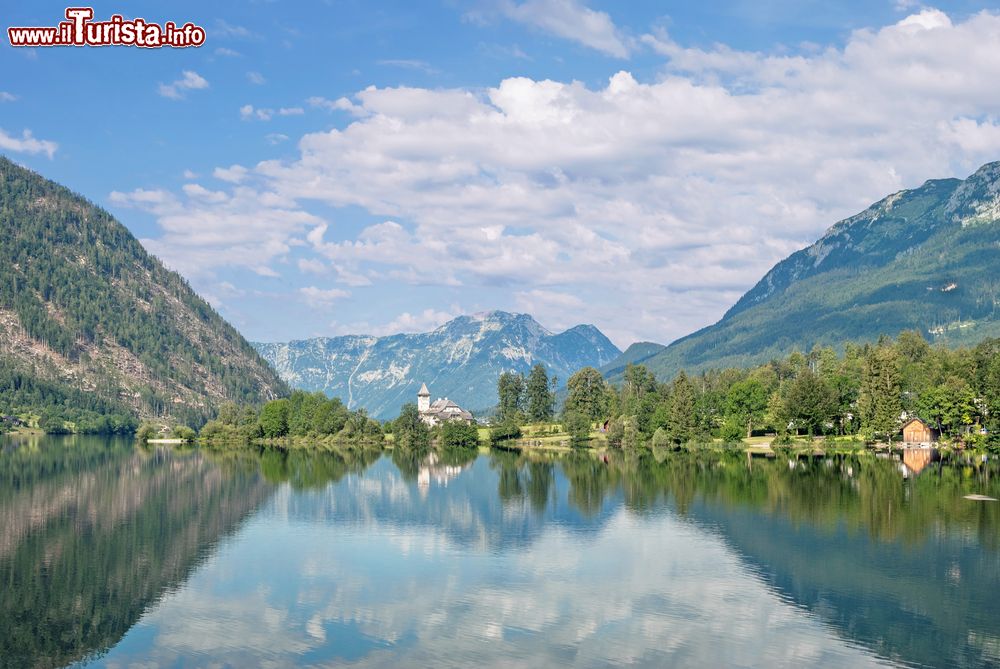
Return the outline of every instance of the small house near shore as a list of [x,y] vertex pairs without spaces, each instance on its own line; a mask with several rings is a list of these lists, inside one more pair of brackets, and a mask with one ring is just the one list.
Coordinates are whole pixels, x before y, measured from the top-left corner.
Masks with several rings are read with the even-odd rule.
[[462,408],[456,403],[446,398],[440,398],[431,403],[430,394],[426,384],[422,384],[417,396],[418,400],[417,405],[420,417],[428,426],[433,427],[443,422],[460,421],[467,423],[473,422],[474,418],[472,413]]
[[908,445],[933,444],[940,438],[940,432],[923,420],[915,417],[907,421],[902,428],[903,438],[903,442]]
[[7,415],[5,416],[0,416],[0,423],[10,427],[20,427],[24,425],[24,423],[19,417],[11,415]]

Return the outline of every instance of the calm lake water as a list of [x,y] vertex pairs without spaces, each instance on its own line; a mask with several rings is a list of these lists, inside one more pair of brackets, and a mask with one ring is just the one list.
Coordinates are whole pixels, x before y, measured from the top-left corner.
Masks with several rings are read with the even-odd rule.
[[358,666],[399,667],[698,666],[913,666],[984,667],[1000,665],[1000,503],[965,500],[966,493],[1000,497],[1000,468],[982,461],[930,463],[917,474],[894,461],[860,457],[793,462],[714,455],[643,456],[603,462],[591,457],[529,458],[503,454],[450,454],[440,457],[376,453],[320,454],[134,447],[130,442],[87,438],[6,439],[0,455],[0,667],[227,667]]

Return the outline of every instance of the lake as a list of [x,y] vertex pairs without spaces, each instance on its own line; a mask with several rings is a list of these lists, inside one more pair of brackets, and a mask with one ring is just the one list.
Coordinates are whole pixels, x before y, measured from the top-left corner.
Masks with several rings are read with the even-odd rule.
[[506,453],[330,453],[138,447],[128,441],[81,437],[5,439],[0,454],[0,664],[4,667],[278,667],[311,666],[441,667],[886,666],[987,667],[1000,665],[1000,503],[964,499],[969,493],[1000,497],[1000,467],[979,457],[916,465],[866,455],[793,461],[709,453],[618,456],[606,463],[592,456],[530,457]]

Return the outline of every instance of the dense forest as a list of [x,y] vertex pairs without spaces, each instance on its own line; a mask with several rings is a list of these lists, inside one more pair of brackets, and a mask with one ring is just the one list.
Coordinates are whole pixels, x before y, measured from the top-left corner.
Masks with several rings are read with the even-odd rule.
[[848,344],[840,355],[831,347],[815,347],[808,353],[797,352],[754,368],[714,370],[690,376],[683,372],[663,384],[643,365],[628,365],[618,387],[609,384],[591,367],[579,371],[570,378],[562,419],[568,423],[607,421],[607,438],[611,445],[629,448],[645,444],[664,446],[716,439],[733,442],[755,434],[773,433],[779,443],[798,435],[858,435],[867,441],[891,441],[897,438],[904,418],[919,417],[941,432],[942,438],[966,445],[1000,445],[1000,339],[987,339],[974,347],[953,349],[930,345],[918,332],[906,331],[894,341],[884,337],[876,343]]
[[257,439],[281,439],[299,437],[306,437],[344,442],[382,442],[384,438],[383,427],[379,422],[369,417],[365,410],[349,411],[339,398],[328,398],[321,392],[310,392],[295,390],[287,397],[266,402],[259,410],[252,406],[240,406],[234,403],[227,403],[220,408],[217,418],[211,420],[201,429],[200,436],[209,441],[228,441],[247,442]]
[[[287,387],[231,325],[225,322],[179,275],[166,269],[129,231],[106,212],[60,186],[0,156],[0,358],[4,363],[0,389],[0,411],[42,413],[47,407],[71,413],[88,410],[148,417],[163,416],[200,424],[224,401],[257,403],[288,392]],[[20,385],[8,383],[11,373],[17,373]],[[38,390],[62,386],[59,393]]]

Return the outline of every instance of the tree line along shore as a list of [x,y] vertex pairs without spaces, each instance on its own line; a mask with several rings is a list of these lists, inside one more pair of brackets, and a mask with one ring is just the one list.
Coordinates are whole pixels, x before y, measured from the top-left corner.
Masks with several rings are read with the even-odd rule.
[[[644,365],[627,365],[619,385],[609,383],[595,368],[585,367],[570,376],[557,403],[556,381],[538,364],[526,375],[505,371],[497,381],[498,405],[480,424],[448,423],[431,428],[423,424],[415,405],[405,405],[396,419],[378,422],[362,409],[350,410],[339,399],[300,390],[259,406],[226,403],[199,429],[182,425],[169,426],[115,413],[102,413],[99,405],[75,409],[65,406],[20,407],[0,405],[2,430],[60,433],[136,434],[140,440],[163,438],[237,443],[382,444],[405,447],[435,444],[470,446],[483,443],[558,448],[679,448],[714,446],[790,445],[796,441],[831,445],[896,443],[905,420],[918,417],[933,429],[940,444],[956,447],[1000,450],[1000,339],[987,339],[973,347],[949,348],[928,343],[919,332],[906,331],[893,340],[886,337],[871,343],[845,345],[840,353],[831,346],[818,346],[751,368],[730,368],[689,375],[682,371],[669,381],[659,381]],[[41,402],[48,396],[46,388],[32,389]]]
[[[300,447],[363,444],[410,448],[490,445],[561,449],[584,448],[636,449],[737,447],[750,448],[763,443],[775,447],[809,444],[824,448],[851,448],[898,443],[903,421],[917,416],[937,432],[941,446],[1000,450],[1000,339],[986,340],[975,346],[954,349],[930,345],[918,332],[904,332],[894,340],[885,337],[874,343],[845,345],[843,352],[822,345],[749,369],[732,368],[689,375],[682,372],[667,382],[658,381],[643,365],[628,365],[620,385],[611,385],[595,368],[580,369],[567,380],[564,400],[558,407],[554,381],[539,364],[527,375],[505,372],[498,379],[498,406],[485,424],[447,423],[431,428],[422,421],[414,404],[405,405],[396,419],[381,423],[361,409],[351,411],[338,399],[301,391],[257,407],[228,404],[198,432],[181,426],[178,436],[213,443],[273,443]],[[138,432],[140,439],[155,436],[154,426],[143,423]]]

